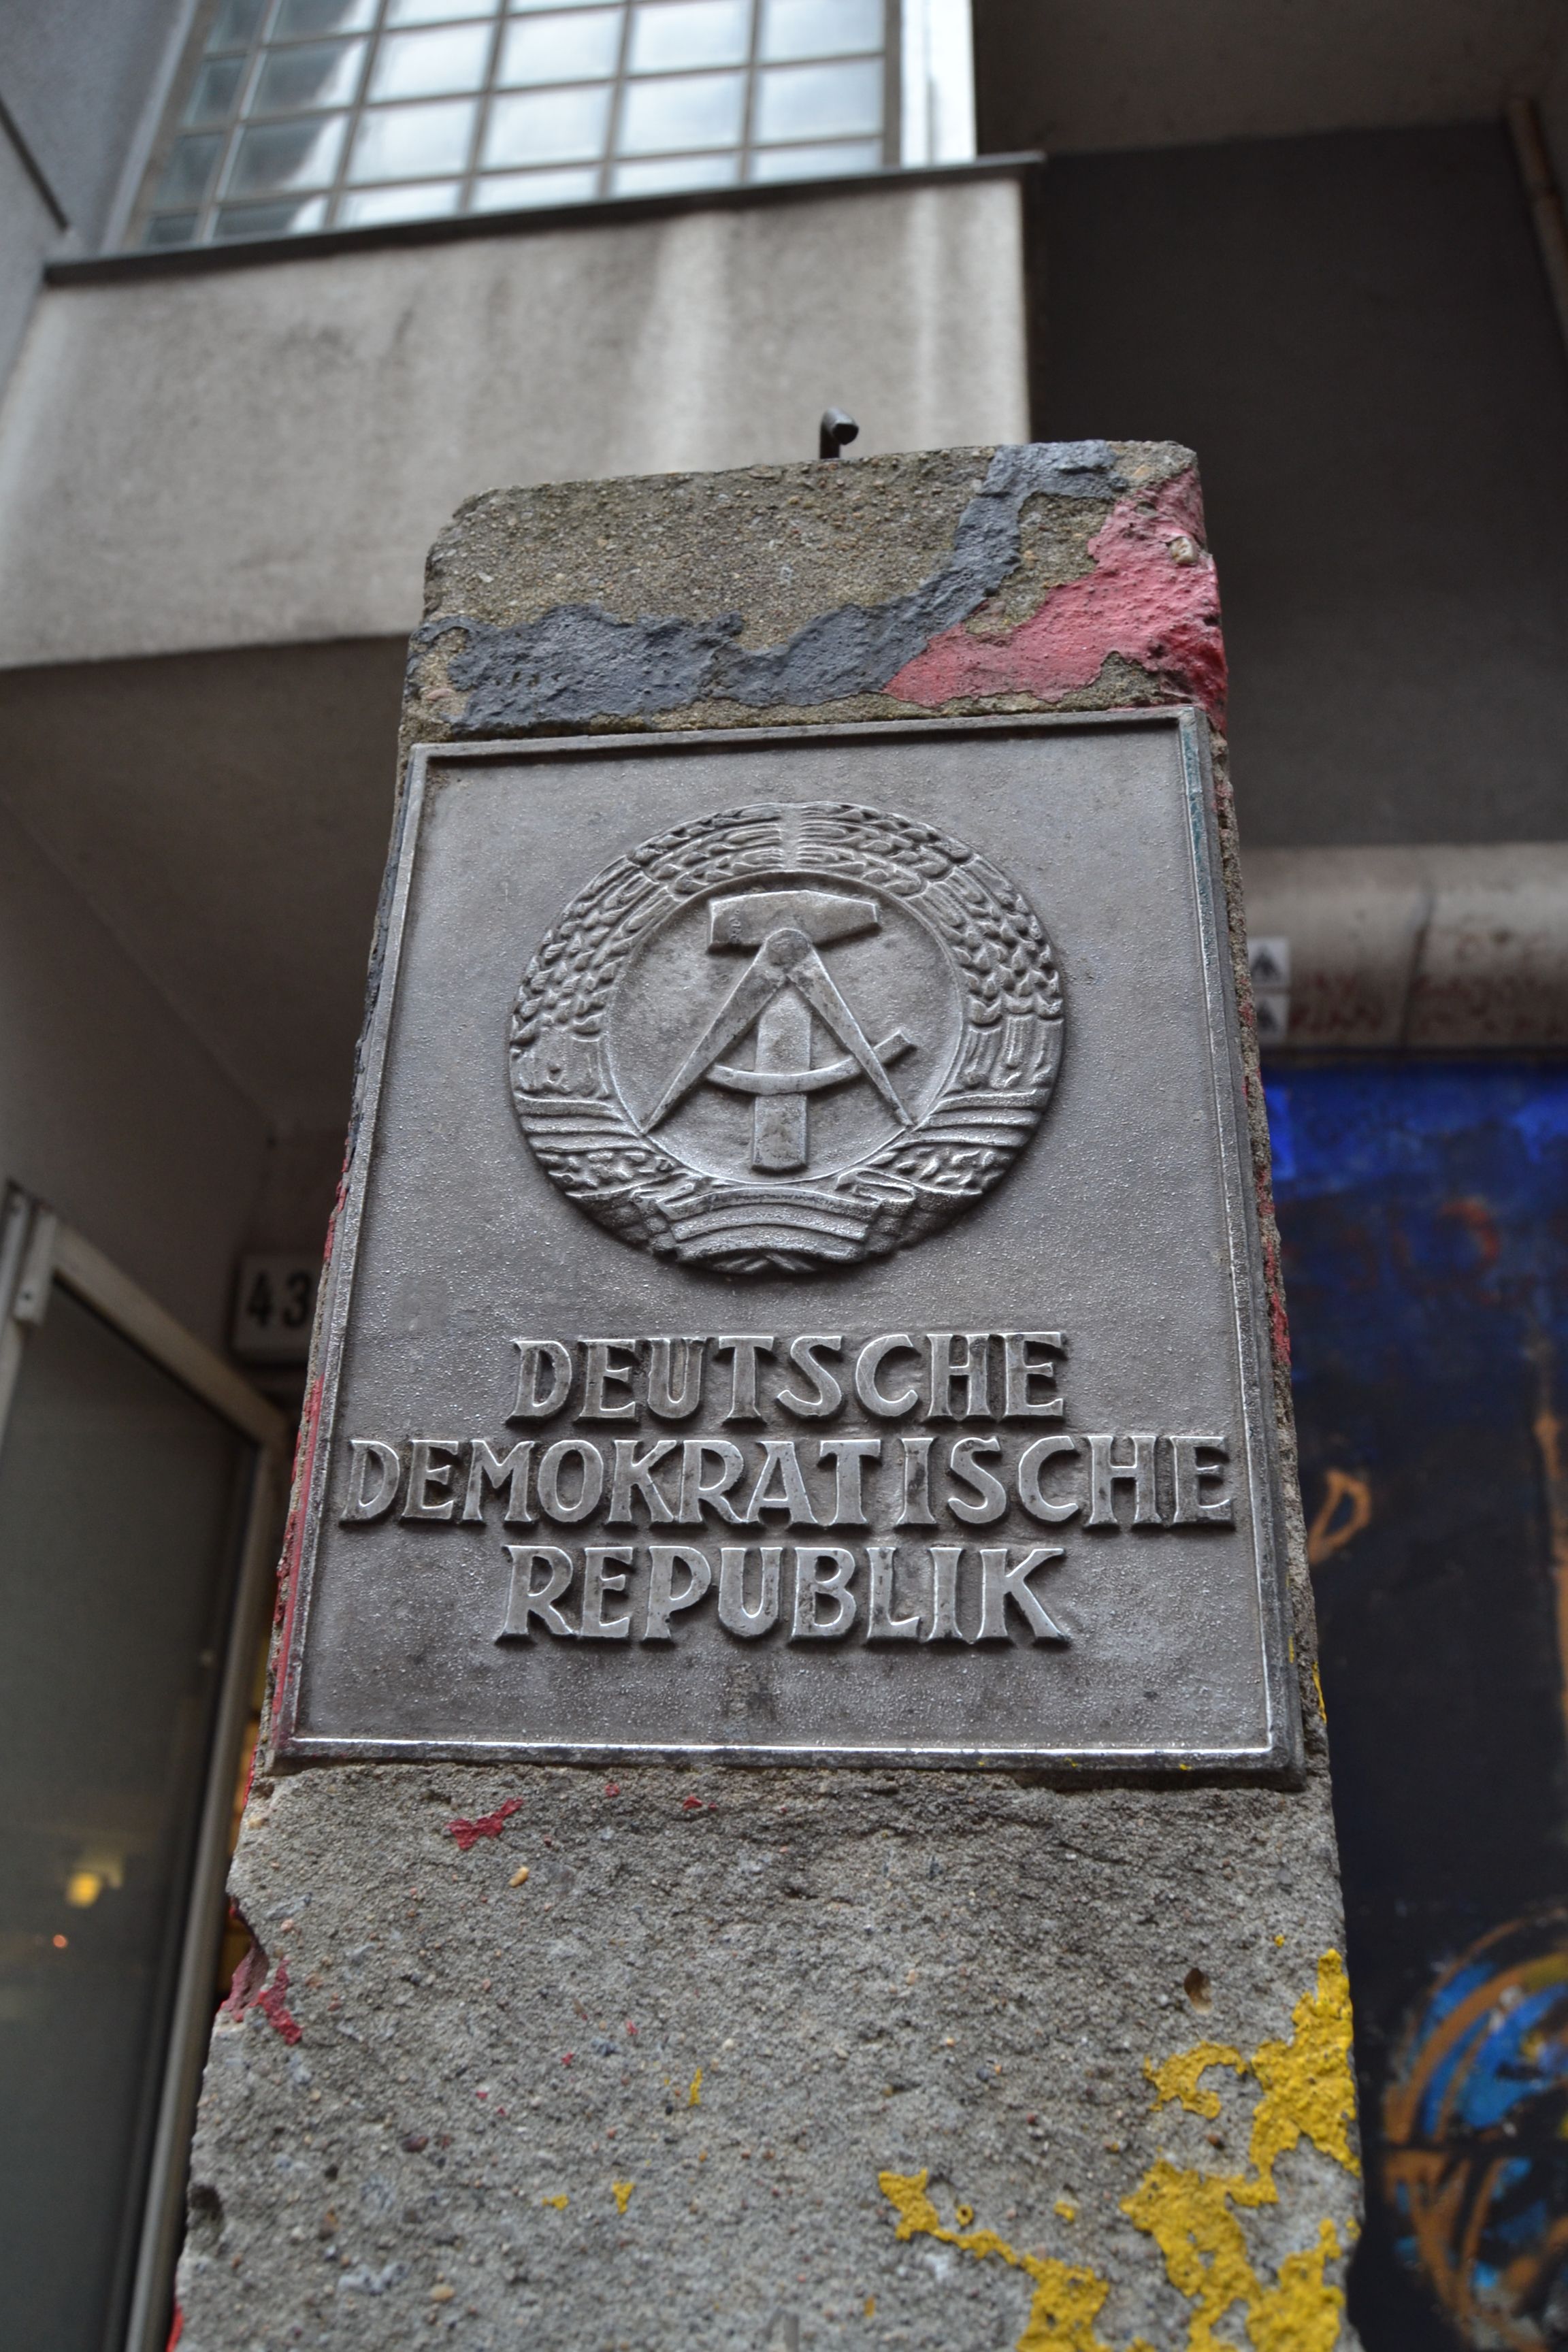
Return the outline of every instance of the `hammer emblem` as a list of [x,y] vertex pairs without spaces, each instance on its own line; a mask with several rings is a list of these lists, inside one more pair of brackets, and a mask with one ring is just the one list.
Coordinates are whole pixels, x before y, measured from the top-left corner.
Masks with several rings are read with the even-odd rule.
[[[911,1123],[887,1066],[913,1049],[913,1041],[895,1031],[873,1045],[830,975],[819,948],[879,929],[880,913],[874,900],[805,888],[719,898],[710,903],[710,952],[752,947],[753,958],[666,1087],[644,1130],[655,1129],[702,1082],[753,1098],[752,1169],[769,1173],[797,1171],[808,1167],[808,1116],[810,1097],[862,1078],[868,1083],[902,1126]],[[814,1023],[820,1023],[842,1051],[834,1060],[813,1066]],[[741,1068],[721,1058],[755,1030],[754,1066]]]

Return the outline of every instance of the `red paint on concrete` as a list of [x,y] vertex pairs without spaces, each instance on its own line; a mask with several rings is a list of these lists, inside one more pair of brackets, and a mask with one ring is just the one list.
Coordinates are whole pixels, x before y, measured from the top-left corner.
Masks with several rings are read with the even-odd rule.
[[962,623],[941,634],[888,683],[887,694],[927,707],[1003,694],[1027,694],[1046,703],[1093,683],[1108,657],[1116,654],[1171,684],[1177,698],[1197,702],[1220,727],[1225,718],[1226,667],[1214,562],[1201,543],[1202,509],[1196,474],[1189,468],[1150,497],[1120,499],[1089,548],[1094,570],[1047,592],[1038,611],[1004,636],[979,636]]
[[182,2308],[176,2304],[174,2309],[174,2317],[170,2334],[167,2340],[166,2352],[174,2352],[180,2342],[184,2330],[184,2315]]
[[1269,1300],[1270,1334],[1275,1359],[1284,1371],[1289,1374],[1291,1361],[1291,1344],[1283,1297],[1279,1254],[1277,1241],[1270,1235],[1263,1244],[1264,1268]]
[[253,1945],[237,1968],[228,1995],[221,2005],[219,2013],[240,2021],[251,2008],[259,2008],[276,2032],[291,2046],[302,2040],[302,2029],[286,2005],[290,1976],[287,1958],[280,1959],[271,1986],[265,1984],[267,1959],[259,1946]]
[[279,1630],[275,1688],[280,1693],[287,1688],[299,1580],[298,1570],[324,1395],[323,1380],[319,1373],[310,1385],[304,1402],[296,1446],[290,1507],[279,1568],[279,1592],[273,1622]]
[[254,2006],[259,2007],[276,2031],[289,2045],[297,2044],[302,2038],[302,2029],[287,2007],[286,1999],[289,1979],[287,1958],[279,1961],[274,1982],[256,1995]]
[[507,1819],[521,1809],[521,1800],[510,1799],[506,1801],[491,1813],[472,1820],[459,1816],[445,1825],[463,1853],[468,1852],[479,1839],[494,1839],[500,1835]]
[[220,2007],[219,2014],[239,2020],[258,1998],[265,1981],[267,1964],[265,1955],[258,1945],[252,1944],[235,1969],[229,1990]]

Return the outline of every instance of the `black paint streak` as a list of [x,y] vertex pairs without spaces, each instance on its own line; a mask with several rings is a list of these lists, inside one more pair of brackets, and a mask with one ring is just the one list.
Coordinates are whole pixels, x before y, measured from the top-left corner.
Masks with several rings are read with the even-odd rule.
[[981,488],[961,515],[949,561],[914,591],[874,606],[850,605],[816,617],[782,646],[752,652],[739,646],[744,615],[733,612],[703,621],[649,616],[620,621],[595,604],[560,604],[535,623],[503,628],[454,615],[426,623],[412,638],[413,660],[454,631],[467,641],[448,664],[449,683],[468,697],[456,732],[481,738],[538,726],[582,724],[597,717],[637,718],[717,698],[751,706],[815,706],[879,690],[939,633],[967,617],[1004,583],[1018,562],[1020,516],[1026,500],[1036,495],[1105,499],[1128,488],[1105,441],[1089,441],[998,447]]

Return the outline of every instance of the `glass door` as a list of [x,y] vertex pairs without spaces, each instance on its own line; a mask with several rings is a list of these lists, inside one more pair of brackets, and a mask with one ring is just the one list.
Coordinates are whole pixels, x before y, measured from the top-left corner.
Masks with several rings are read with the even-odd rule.
[[5,2280],[6,2339],[47,2352],[118,2352],[138,2338],[161,2345],[195,2073],[209,2018],[237,1680],[256,1639],[257,1582],[281,1425],[270,1407],[38,1205],[13,1192],[4,1225],[11,1274],[0,1358],[0,2275]]

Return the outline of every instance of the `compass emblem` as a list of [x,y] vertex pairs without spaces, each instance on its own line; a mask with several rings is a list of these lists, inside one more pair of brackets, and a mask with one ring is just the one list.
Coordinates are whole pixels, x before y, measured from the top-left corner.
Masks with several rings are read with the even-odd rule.
[[[752,1167],[758,1171],[791,1171],[809,1166],[807,1108],[810,1095],[860,1078],[868,1080],[903,1126],[910,1119],[888,1072],[888,1064],[910,1050],[911,1041],[896,1031],[873,1047],[823,962],[817,944],[879,929],[880,912],[874,900],[799,889],[718,898],[710,905],[710,948],[756,947],[753,960],[666,1089],[646,1126],[651,1132],[700,1081],[754,1097]],[[842,1057],[822,1065],[812,1064],[814,1015],[842,1049]],[[755,1060],[752,1068],[731,1066],[719,1058],[749,1032],[755,1033]]]
[[650,840],[596,877],[552,929],[521,982],[510,1031],[513,1102],[531,1150],[553,1181],[582,1208],[630,1244],[730,1274],[811,1273],[906,1247],[971,1206],[1005,1174],[1039,1122],[1060,1060],[1063,1010],[1059,980],[1040,921],[1015,885],[968,846],[910,817],[840,803],[721,811]]

